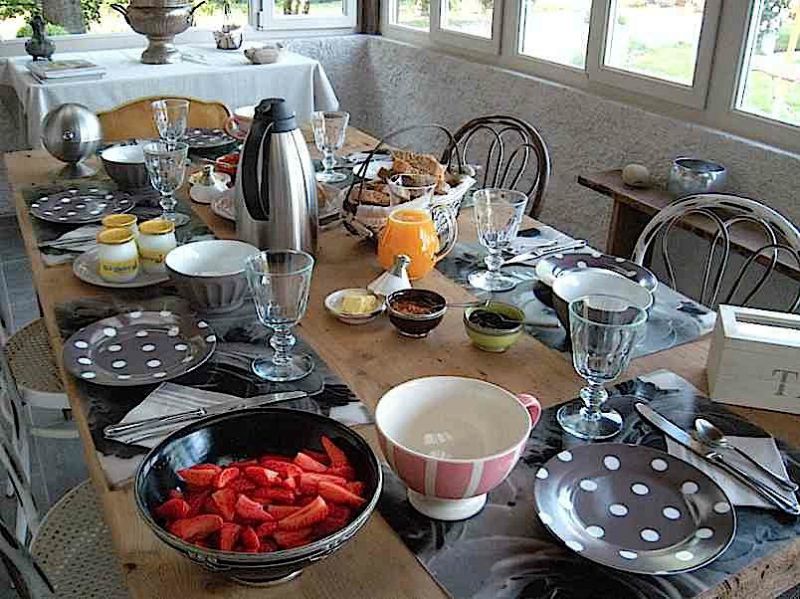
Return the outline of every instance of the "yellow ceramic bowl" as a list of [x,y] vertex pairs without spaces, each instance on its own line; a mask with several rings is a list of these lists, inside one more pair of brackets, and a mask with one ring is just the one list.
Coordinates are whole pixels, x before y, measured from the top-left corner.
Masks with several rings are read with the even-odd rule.
[[[485,306],[467,308],[464,313],[463,322],[467,335],[475,346],[484,351],[496,353],[502,353],[515,344],[523,332],[524,312],[515,306],[497,301],[490,301]],[[521,322],[518,326],[511,328],[495,328],[478,324],[471,321],[470,316],[479,310],[483,310],[501,315],[510,320],[515,320]]]

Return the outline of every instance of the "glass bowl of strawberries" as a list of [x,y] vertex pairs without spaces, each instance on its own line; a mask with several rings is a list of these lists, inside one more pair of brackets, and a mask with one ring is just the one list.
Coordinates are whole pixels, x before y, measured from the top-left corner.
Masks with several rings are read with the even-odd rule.
[[291,580],[309,565],[337,551],[365,525],[377,503],[383,486],[380,462],[366,441],[349,427],[323,415],[298,410],[264,407],[227,413],[200,420],[170,435],[146,456],[135,475],[135,496],[138,512],[159,539],[196,563],[244,584],[271,584]]

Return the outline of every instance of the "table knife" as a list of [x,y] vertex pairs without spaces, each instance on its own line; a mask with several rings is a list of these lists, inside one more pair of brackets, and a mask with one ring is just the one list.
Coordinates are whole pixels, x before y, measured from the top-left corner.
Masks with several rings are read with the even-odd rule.
[[165,416],[156,417],[123,424],[112,425],[105,427],[104,434],[105,438],[114,439],[137,432],[143,432],[150,428],[161,428],[167,426],[186,422],[212,415],[242,409],[298,399],[308,396],[307,391],[290,391],[288,392],[279,392],[247,398],[236,398],[230,401],[210,406],[205,406],[195,409]]
[[587,245],[586,240],[578,240],[550,246],[546,246],[539,249],[535,249],[525,253],[515,256],[504,261],[501,266],[505,266],[523,263],[541,258],[553,254],[580,249]]
[[709,446],[703,443],[660,414],[647,404],[641,403],[636,403],[635,407],[637,411],[647,422],[672,439],[707,461],[723,470],[756,492],[762,497],[785,512],[795,515],[800,515],[800,505],[795,501],[788,499],[782,494],[743,468],[729,461],[715,450]]

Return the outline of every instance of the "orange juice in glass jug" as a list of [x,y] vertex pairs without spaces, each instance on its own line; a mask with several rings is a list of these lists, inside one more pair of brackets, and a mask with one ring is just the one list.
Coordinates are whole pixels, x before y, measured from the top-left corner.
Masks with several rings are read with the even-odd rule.
[[413,280],[423,277],[435,267],[436,263],[449,253],[455,243],[457,233],[455,221],[452,215],[446,211],[442,211],[435,220],[430,209],[416,208],[400,208],[391,213],[386,224],[381,233],[378,246],[378,261],[385,270],[391,267],[397,255],[404,254],[410,258],[411,262],[408,268],[409,278]]

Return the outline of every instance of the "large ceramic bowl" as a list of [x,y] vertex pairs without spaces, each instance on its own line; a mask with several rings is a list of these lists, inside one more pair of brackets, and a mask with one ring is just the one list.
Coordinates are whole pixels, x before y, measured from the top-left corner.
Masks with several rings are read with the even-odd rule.
[[99,154],[106,172],[113,181],[122,189],[141,189],[150,187],[149,178],[146,170],[142,145],[115,145],[105,149]]
[[486,502],[486,494],[504,480],[515,466],[524,448],[532,427],[536,425],[541,411],[540,403],[530,396],[517,396],[495,385],[481,380],[448,376],[415,379],[393,388],[381,398],[375,416],[381,448],[391,468],[408,487],[408,498],[413,507],[425,515],[439,520],[459,520],[471,517],[482,509]]
[[[338,550],[364,526],[377,503],[382,487],[382,475],[379,460],[364,439],[348,427],[328,417],[304,411],[265,407],[232,412],[200,420],[170,435],[147,455],[138,469],[135,479],[135,498],[139,515],[160,540],[195,563],[244,583],[265,583],[291,579],[305,568]],[[325,434],[344,451],[356,471],[357,478],[365,483],[364,498],[368,499],[349,525],[334,534],[299,548],[256,554],[229,552],[202,548],[185,542],[163,529],[152,516],[152,510],[165,501],[170,490],[186,486],[175,473],[181,469],[200,463],[215,463],[252,458],[267,453],[291,455],[304,448],[322,449],[319,438]]]
[[246,259],[260,251],[254,246],[237,240],[209,240],[191,243],[178,247],[168,253],[165,259],[166,270],[181,295],[187,299],[198,310],[205,313],[224,313],[232,311],[240,307],[246,297],[247,283],[244,272]]

